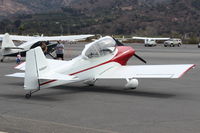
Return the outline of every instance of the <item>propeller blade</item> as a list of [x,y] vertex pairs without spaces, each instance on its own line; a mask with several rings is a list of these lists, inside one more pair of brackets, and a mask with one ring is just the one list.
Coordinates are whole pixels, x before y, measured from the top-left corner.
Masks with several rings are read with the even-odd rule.
[[125,45],[118,40],[114,38],[113,38],[116,42],[117,46],[123,46]]
[[147,62],[142,58],[136,54],[133,55],[144,63],[146,64]]

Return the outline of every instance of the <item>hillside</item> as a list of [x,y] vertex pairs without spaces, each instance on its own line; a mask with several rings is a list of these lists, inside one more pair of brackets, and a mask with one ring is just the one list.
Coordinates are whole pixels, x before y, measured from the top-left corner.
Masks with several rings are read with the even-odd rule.
[[[116,34],[152,36],[199,36],[200,34],[200,11],[200,1],[198,0],[127,0],[58,0],[36,0],[31,2],[26,0],[15,0],[15,5],[18,5],[25,13],[16,17],[14,17],[10,20],[2,20],[0,23],[0,32],[13,32],[27,34],[25,33],[30,33],[37,34],[35,33],[56,34],[75,34],[84,33],[107,34]],[[23,15],[28,13],[30,15]],[[9,0],[10,2],[13,0]]]
[[60,7],[66,6],[70,5],[68,4],[73,0],[0,0],[0,16],[2,17],[11,15],[22,14],[29,14],[40,13],[44,12],[60,10]]

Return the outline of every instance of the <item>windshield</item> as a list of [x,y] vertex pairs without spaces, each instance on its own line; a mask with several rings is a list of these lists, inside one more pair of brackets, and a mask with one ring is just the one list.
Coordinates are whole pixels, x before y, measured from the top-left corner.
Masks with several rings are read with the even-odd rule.
[[115,50],[116,44],[115,40],[113,38],[109,37],[104,37],[100,39],[87,45],[86,46],[82,53],[82,55],[87,57],[90,58],[103,56],[111,53]]

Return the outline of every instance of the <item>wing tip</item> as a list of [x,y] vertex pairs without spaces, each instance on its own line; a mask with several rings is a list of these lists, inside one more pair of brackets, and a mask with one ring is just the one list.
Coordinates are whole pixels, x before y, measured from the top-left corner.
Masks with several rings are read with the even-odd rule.
[[181,78],[185,73],[194,68],[195,68],[196,64],[191,64],[191,66],[182,73],[178,78]]

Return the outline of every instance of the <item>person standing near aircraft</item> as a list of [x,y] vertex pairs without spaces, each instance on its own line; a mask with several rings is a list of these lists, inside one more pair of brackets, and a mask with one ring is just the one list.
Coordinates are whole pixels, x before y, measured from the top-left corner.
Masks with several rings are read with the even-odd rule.
[[18,53],[16,59],[16,64],[20,64],[21,62],[21,55],[22,54]]
[[42,49],[45,55],[47,54],[47,44],[45,42],[41,42],[40,46]]
[[64,45],[60,42],[62,41],[58,41],[58,43],[56,47],[56,59],[61,60],[59,59],[64,60]]

